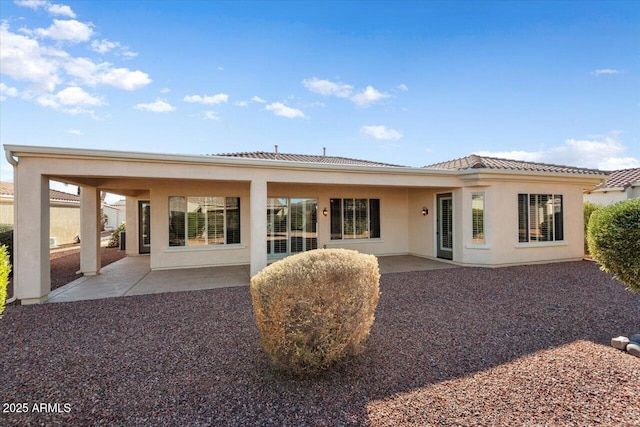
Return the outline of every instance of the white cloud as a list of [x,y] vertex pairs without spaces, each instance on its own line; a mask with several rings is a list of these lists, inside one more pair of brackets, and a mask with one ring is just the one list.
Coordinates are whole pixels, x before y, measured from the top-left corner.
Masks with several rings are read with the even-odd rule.
[[0,101],[4,101],[8,97],[15,97],[19,95],[19,94],[18,90],[14,87],[10,87],[5,84],[0,82]]
[[[41,45],[39,40],[9,31],[9,24],[5,21],[0,23],[0,73],[5,74],[16,80],[28,82],[32,84],[30,89],[39,92],[52,92],[56,86],[64,81],[64,73],[71,77],[73,85],[87,85],[94,86],[100,84],[108,85],[126,90],[134,90],[149,84],[151,80],[147,74],[141,71],[133,71],[126,68],[115,68],[109,62],[95,63],[88,59],[79,57],[74,58],[65,51],[55,48]],[[105,45],[103,49],[109,46]]]
[[112,68],[98,76],[101,83],[129,91],[132,91],[147,85],[152,81],[147,73],[136,70],[137,71],[132,71],[126,68]]
[[203,112],[201,117],[206,120],[210,120],[219,121],[221,120],[221,118],[216,112],[212,111],[203,111]]
[[59,41],[65,41],[77,43],[80,42],[88,41],[93,34],[92,23],[87,24],[74,20],[62,20],[54,19],[52,25],[46,29],[40,28],[35,30],[35,34],[44,38],[50,38]]
[[55,15],[66,16],[71,18],[75,18],[76,14],[72,11],[70,7],[66,5],[57,4],[53,4],[47,0],[14,0],[14,3],[19,6],[26,7],[31,9],[36,10],[42,7],[47,9],[50,14]]
[[225,103],[229,100],[229,95],[221,93],[211,96],[203,95],[205,96],[195,95],[188,95],[184,97],[183,101],[190,103],[198,103],[210,105],[217,104]]
[[42,106],[59,110],[72,115],[85,114],[94,115],[93,107],[105,106],[106,102],[100,97],[91,95],[78,86],[71,86],[62,90],[55,94],[45,94],[38,97],[36,101]]
[[7,75],[15,80],[28,82],[43,90],[51,91],[62,81],[57,72],[60,59],[68,56],[67,52],[41,46],[37,40],[11,32],[8,25],[7,21],[0,23],[0,73]]
[[312,92],[318,93],[327,96],[336,96],[342,98],[347,98],[352,95],[353,86],[342,83],[337,83],[327,80],[323,80],[313,77],[314,78],[302,80],[303,85]]
[[78,136],[83,136],[84,134],[80,130],[76,129],[69,129],[67,132],[67,133]]
[[171,112],[177,109],[164,100],[159,99],[154,102],[145,104],[141,103],[136,105],[135,108],[139,110],[154,112],[159,113],[166,113]]
[[19,6],[24,7],[31,8],[29,9],[37,10],[38,8],[46,6],[50,2],[43,0],[14,0],[14,3]]
[[120,42],[113,42],[106,39],[100,40],[102,41],[96,40],[91,41],[91,49],[96,52],[103,55],[120,46]]
[[165,94],[170,92],[172,91],[168,88],[164,88],[160,90],[160,93]]
[[[354,86],[343,83],[338,83],[313,77],[314,78],[302,80],[303,85],[312,92],[327,96],[335,96],[341,98],[350,98],[357,106],[365,107],[370,105],[383,99],[390,98],[390,94],[379,91],[372,86],[368,86],[361,92],[353,95]],[[407,85],[401,84],[397,88],[401,90],[408,90]]]
[[263,103],[263,104],[267,102],[266,100],[261,98],[257,96],[255,96],[251,98],[251,101],[257,103]]
[[404,91],[408,91],[408,86],[403,83],[402,83],[395,87],[399,90]]
[[123,46],[118,42],[110,41],[106,39],[100,40],[93,40],[90,45],[92,50],[102,55],[104,55],[114,50],[115,56],[122,56],[128,59],[135,57],[139,54],[135,52],[131,52],[127,46]]
[[97,64],[90,60],[85,58],[72,58],[64,63],[64,68],[69,75],[78,79],[77,83],[93,86],[103,84],[130,91],[138,89],[152,82],[147,73],[139,71],[132,71],[126,68],[113,68],[113,65],[107,62]]
[[234,104],[235,106],[244,107],[248,106],[249,102],[245,101],[235,101]]
[[381,92],[377,90],[371,86],[367,86],[365,90],[362,92],[353,96],[351,99],[357,106],[365,107],[383,99],[389,98],[391,95]]
[[360,130],[361,133],[379,140],[397,140],[402,138],[403,134],[395,129],[389,129],[385,126],[381,125],[379,126],[363,126]]
[[482,151],[476,153],[480,155],[528,161],[537,162],[611,170],[633,167],[640,167],[640,160],[626,154],[627,148],[618,138],[620,133],[614,131],[608,136],[593,137],[589,139],[567,139],[563,145],[531,152],[525,151],[504,151],[498,152]]
[[622,72],[618,70],[614,69],[597,69],[592,72],[592,74],[598,76],[603,75],[622,74]]
[[303,118],[307,117],[301,110],[289,107],[279,102],[268,104],[265,108],[266,110],[271,111],[276,115],[293,119],[298,117]]
[[66,16],[70,18],[74,18],[77,16],[76,15],[69,6],[65,5],[56,4],[52,4],[47,8],[48,12],[54,15]]

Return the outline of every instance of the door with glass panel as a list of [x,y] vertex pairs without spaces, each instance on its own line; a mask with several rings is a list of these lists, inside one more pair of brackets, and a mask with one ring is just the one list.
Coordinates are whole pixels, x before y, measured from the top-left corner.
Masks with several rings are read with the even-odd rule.
[[305,198],[268,198],[267,203],[267,254],[269,258],[277,258],[317,248],[317,199]]
[[145,254],[150,253],[150,201],[138,201],[139,225],[139,254]]
[[437,240],[437,257],[452,260],[453,258],[453,218],[452,193],[437,194]]

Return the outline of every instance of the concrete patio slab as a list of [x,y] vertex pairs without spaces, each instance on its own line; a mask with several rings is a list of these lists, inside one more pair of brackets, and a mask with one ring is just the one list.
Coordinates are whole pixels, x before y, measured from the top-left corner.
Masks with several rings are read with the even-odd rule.
[[437,260],[430,259],[409,255],[402,255],[398,256],[384,256],[378,257],[379,266],[381,274],[388,273],[430,270],[439,269],[455,268],[458,267],[454,264]]
[[[201,268],[191,268],[168,270],[151,270],[149,256],[133,256],[124,258],[105,267],[95,276],[84,276],[51,292],[47,302],[65,302],[159,293],[211,289],[227,287],[246,286],[250,285],[250,272],[249,265]],[[390,273],[450,268],[456,268],[453,264],[408,255],[396,256],[378,257],[381,274]]]

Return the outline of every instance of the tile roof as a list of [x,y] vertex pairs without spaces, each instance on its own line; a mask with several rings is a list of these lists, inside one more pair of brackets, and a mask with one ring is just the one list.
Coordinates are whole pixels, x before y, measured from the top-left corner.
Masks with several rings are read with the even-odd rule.
[[620,188],[626,188],[633,185],[640,183],[640,168],[634,168],[632,169],[627,169],[612,171],[607,181],[598,185],[593,189]]
[[[50,189],[49,192],[50,196],[50,200],[59,201],[76,202],[80,203],[80,197],[74,194],[62,192],[57,190]],[[0,195],[7,196],[14,196],[14,184],[10,182],[0,182]]]
[[529,162],[523,161],[483,156],[472,154],[472,155],[448,161],[425,166],[425,168],[438,169],[458,170],[479,169],[491,169],[510,170],[540,172],[553,172],[583,174],[594,175],[606,175],[607,172],[596,169],[591,169],[568,166]]
[[333,156],[315,155],[293,154],[257,151],[259,152],[246,152],[228,153],[214,154],[217,156],[253,159],[286,161],[329,164],[338,165],[367,166],[392,167],[405,167],[405,166],[379,162],[341,157]]

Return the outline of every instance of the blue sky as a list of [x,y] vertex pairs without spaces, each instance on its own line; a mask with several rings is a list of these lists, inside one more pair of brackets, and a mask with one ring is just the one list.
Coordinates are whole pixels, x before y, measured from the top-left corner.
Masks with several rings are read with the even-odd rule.
[[[281,152],[320,154],[325,146],[329,155],[353,157],[419,167],[473,153],[528,160],[609,169],[640,167],[640,2],[515,2],[230,2],[76,1],[0,0],[0,137],[1,143],[191,154],[273,150],[275,143]],[[2,180],[12,180],[11,169],[2,155]]]

